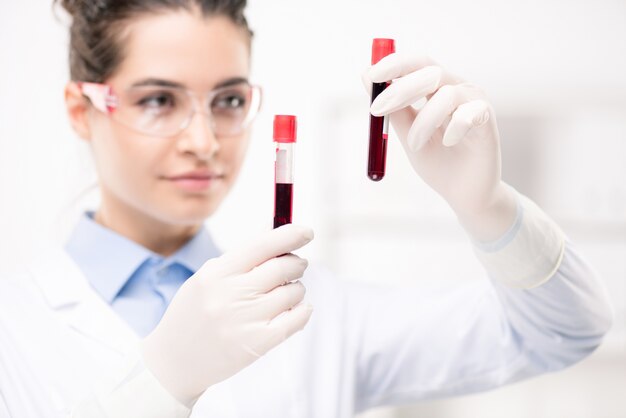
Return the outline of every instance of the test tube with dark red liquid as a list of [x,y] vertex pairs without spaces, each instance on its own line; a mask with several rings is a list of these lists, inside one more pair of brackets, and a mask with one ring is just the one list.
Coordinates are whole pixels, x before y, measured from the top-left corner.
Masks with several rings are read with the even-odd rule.
[[276,147],[275,172],[275,199],[274,222],[274,229],[281,226],[292,222],[293,186],[293,177],[294,149],[297,133],[297,121],[295,116],[287,115],[276,115],[274,121],[274,129],[273,136]]
[[[385,175],[388,134],[389,120],[388,116],[374,116],[370,114],[370,127],[368,165],[368,177],[373,181],[380,181]],[[392,39],[377,38],[373,40],[372,49],[372,65],[378,63],[382,58],[395,52],[395,41]],[[388,82],[373,83],[372,90],[371,103],[375,100],[377,96],[385,90],[390,83]]]

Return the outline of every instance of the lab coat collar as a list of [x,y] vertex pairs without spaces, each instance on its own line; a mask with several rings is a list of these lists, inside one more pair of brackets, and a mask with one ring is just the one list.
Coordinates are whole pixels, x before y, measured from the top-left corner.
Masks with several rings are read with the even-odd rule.
[[51,308],[59,313],[59,317],[78,333],[88,337],[122,354],[129,353],[135,348],[138,337],[132,330],[91,287],[78,267],[64,250],[60,249],[47,251],[47,255],[29,269],[34,282],[41,291],[45,300]]
[[41,258],[29,268],[34,281],[41,291],[46,301],[52,309],[58,309],[74,305],[80,301],[85,293],[89,290],[89,285],[77,265],[71,260],[66,252],[61,249],[54,249],[46,251],[46,256]]

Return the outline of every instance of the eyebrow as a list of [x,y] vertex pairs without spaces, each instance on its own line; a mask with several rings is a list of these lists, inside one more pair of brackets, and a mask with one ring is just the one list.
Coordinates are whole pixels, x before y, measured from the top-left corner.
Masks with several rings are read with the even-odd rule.
[[[131,88],[138,87],[154,86],[158,87],[179,88],[183,89],[186,87],[182,84],[174,81],[164,79],[152,78],[148,78],[139,81],[132,84]],[[214,88],[218,88],[230,86],[242,83],[247,83],[250,81],[244,77],[232,77],[234,78],[227,79],[217,84]]]

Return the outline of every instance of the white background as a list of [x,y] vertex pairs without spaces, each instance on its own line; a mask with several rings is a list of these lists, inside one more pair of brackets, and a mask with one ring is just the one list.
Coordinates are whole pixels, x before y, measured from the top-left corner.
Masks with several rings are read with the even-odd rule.
[[[271,119],[275,113],[292,113],[299,116],[295,221],[314,227],[318,238],[304,254],[349,278],[393,284],[424,280],[450,284],[479,277],[482,273],[448,207],[414,175],[393,135],[389,146],[388,175],[381,183],[371,183],[365,178],[368,102],[358,77],[369,61],[371,37],[395,37],[400,52],[430,55],[447,68],[486,89],[496,109],[502,138],[504,178],[536,201],[556,219],[597,268],[610,291],[616,313],[615,326],[598,352],[569,370],[485,394],[370,412],[367,417],[455,417],[626,418],[626,156],[626,4],[623,0],[510,2],[493,0],[456,1],[252,0],[247,14],[255,32],[253,80],[265,87],[264,109],[255,126],[253,142],[239,183],[209,225],[224,250],[271,226],[273,149],[271,141]],[[63,109],[62,90],[68,77],[66,27],[54,17],[48,0],[0,0],[0,276],[10,275],[52,242],[63,241],[80,211],[97,203],[89,152],[70,131]]]

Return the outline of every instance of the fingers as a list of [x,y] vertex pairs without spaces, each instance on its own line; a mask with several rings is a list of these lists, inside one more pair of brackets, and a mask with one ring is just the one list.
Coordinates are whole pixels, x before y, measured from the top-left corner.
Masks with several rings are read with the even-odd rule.
[[255,288],[254,290],[261,293],[266,293],[277,287],[298,279],[302,277],[308,265],[308,261],[292,254],[288,254],[281,257],[276,257],[265,262],[243,276],[241,278]]
[[371,67],[368,73],[369,79],[373,82],[387,82],[404,76],[429,66],[437,66],[437,63],[427,56],[411,56],[395,53],[387,56]]
[[444,134],[442,142],[444,146],[450,147],[459,143],[468,133],[471,129],[482,126],[490,120],[490,107],[489,103],[483,100],[474,100],[460,105],[454,113]]
[[370,111],[375,116],[381,116],[390,114],[409,107],[424,98],[429,98],[443,86],[460,84],[463,80],[446,71],[430,58],[425,56],[407,56],[400,54],[391,54],[373,66],[362,75],[362,81],[367,91],[371,93],[371,82],[394,82],[373,101]]
[[268,321],[289,310],[303,301],[306,291],[305,287],[299,280],[285,285],[279,286],[266,294],[261,296],[258,300],[259,313],[263,318],[267,318]]
[[443,71],[440,67],[434,66],[428,66],[404,76],[396,80],[381,93],[373,102],[370,109],[373,116],[381,116],[392,113],[396,111],[409,106],[430,94],[434,93],[441,85],[443,75]]
[[417,152],[427,143],[434,134],[452,115],[455,110],[462,104],[469,101],[483,98],[484,94],[481,90],[474,86],[469,84],[462,84],[458,85],[445,85],[440,88],[423,107],[417,115],[415,120],[409,131],[407,141],[408,145],[412,151]]
[[267,326],[275,337],[274,345],[275,345],[286,339],[295,333],[303,329],[309,320],[313,310],[312,306],[307,304],[299,304],[292,309],[274,318]]
[[[444,70],[428,57],[409,57],[398,54],[391,54],[380,61],[362,75],[362,80],[365,87],[371,94],[372,83],[392,82],[372,103],[370,111],[373,116],[389,115],[393,126],[407,152],[418,152],[433,138],[440,138],[442,145],[448,147],[454,146],[466,138],[472,130],[483,126],[493,118],[493,111],[481,89],[468,83],[463,83],[461,79]],[[419,109],[413,106],[425,97],[427,102]]]
[[260,237],[252,243],[238,250],[231,251],[218,258],[210,260],[203,266],[201,270],[205,269],[216,275],[229,275],[248,272],[255,267],[271,259],[281,255],[290,253],[302,247],[311,241],[314,236],[313,231],[307,227],[289,224],[276,229],[274,229]]

